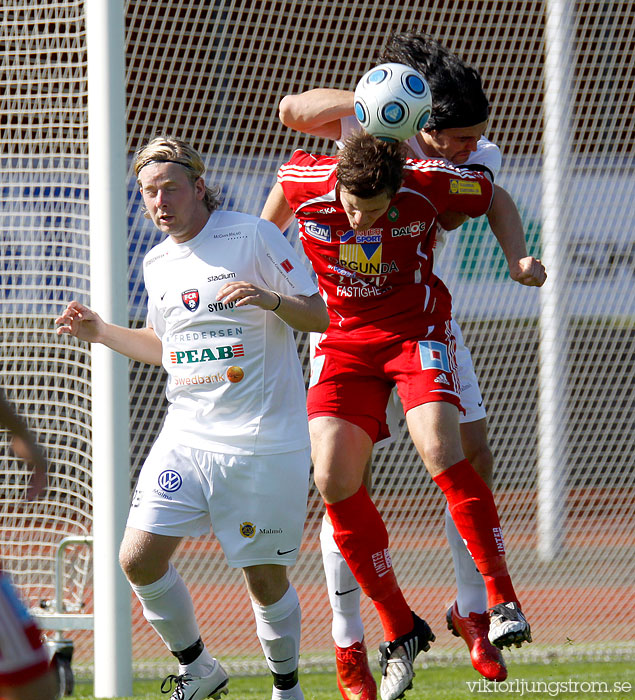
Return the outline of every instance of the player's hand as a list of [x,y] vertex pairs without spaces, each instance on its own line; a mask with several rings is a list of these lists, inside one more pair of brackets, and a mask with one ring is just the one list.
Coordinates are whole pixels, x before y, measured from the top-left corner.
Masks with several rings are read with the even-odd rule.
[[512,279],[520,284],[527,286],[535,286],[540,287],[545,283],[547,276],[545,268],[541,261],[531,256],[528,256],[517,261],[516,265],[510,268],[510,275]]
[[14,435],[11,440],[10,446],[15,455],[33,467],[33,474],[26,495],[29,500],[35,499],[46,487],[47,483],[47,464],[45,456],[39,445],[29,438],[20,437]]
[[271,310],[278,306],[279,299],[276,293],[257,286],[251,283],[242,281],[237,281],[223,285],[217,295],[216,300],[225,303],[229,303],[234,302],[237,307],[249,305],[253,305],[266,310]]
[[100,342],[105,324],[101,317],[89,308],[82,304],[76,301],[71,301],[60,317],[55,320],[58,335],[68,334],[88,342]]

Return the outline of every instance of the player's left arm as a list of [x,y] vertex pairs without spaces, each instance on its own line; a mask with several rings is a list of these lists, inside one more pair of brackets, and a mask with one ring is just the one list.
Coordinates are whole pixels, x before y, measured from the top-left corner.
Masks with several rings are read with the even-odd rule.
[[318,292],[310,296],[298,295],[286,295],[267,289],[246,281],[233,281],[222,286],[217,295],[217,301],[221,301],[226,304],[234,302],[237,307],[251,305],[256,306],[266,311],[272,311],[282,320],[295,330],[309,332],[324,332],[329,324],[328,313],[324,302]]
[[513,200],[506,190],[494,184],[494,194],[491,206],[487,214],[489,224],[507,260],[511,278],[522,285],[539,287],[543,285],[547,277],[545,269],[541,261],[528,254],[526,246],[525,234],[521,218],[517,208]]

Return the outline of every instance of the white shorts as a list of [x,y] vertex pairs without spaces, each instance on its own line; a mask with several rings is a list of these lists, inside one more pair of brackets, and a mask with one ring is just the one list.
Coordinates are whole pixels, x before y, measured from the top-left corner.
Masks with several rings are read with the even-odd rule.
[[265,564],[293,565],[298,557],[306,515],[310,467],[310,448],[287,453],[261,456],[217,453],[188,447],[175,443],[161,432],[142,468],[132,500],[127,526],[156,534],[179,537],[207,535],[211,526],[231,568]]
[[42,644],[40,631],[15,591],[8,578],[0,572],[0,686],[5,685],[12,686],[21,685],[46,673],[50,667],[50,659],[46,647]]
[[[460,383],[460,399],[466,414],[459,412],[459,423],[470,423],[486,418],[486,413],[469,349],[466,347],[459,324],[452,318],[451,323],[451,329],[456,341],[456,348],[455,357],[457,364]],[[404,410],[395,387],[386,408],[386,419],[390,432],[390,436],[375,443],[374,448],[380,449],[389,445],[400,435],[401,423],[404,419]],[[314,357],[316,344],[321,334],[310,333],[310,358]]]

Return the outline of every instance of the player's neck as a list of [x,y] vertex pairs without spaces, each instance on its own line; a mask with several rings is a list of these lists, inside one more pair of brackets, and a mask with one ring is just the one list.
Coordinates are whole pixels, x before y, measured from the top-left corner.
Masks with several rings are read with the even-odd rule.
[[424,155],[429,158],[440,158],[442,157],[434,147],[434,146],[427,141],[424,136],[421,132],[416,134],[416,140]]

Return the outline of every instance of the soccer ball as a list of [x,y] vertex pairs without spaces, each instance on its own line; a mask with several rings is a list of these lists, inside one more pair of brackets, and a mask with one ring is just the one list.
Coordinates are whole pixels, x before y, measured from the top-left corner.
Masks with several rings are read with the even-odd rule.
[[393,143],[406,140],[413,136],[423,128],[430,117],[432,106],[432,98],[428,84],[422,75],[408,66],[396,63],[386,63],[375,67],[366,73],[357,84],[354,99],[354,109],[356,118],[365,131],[383,141]]

